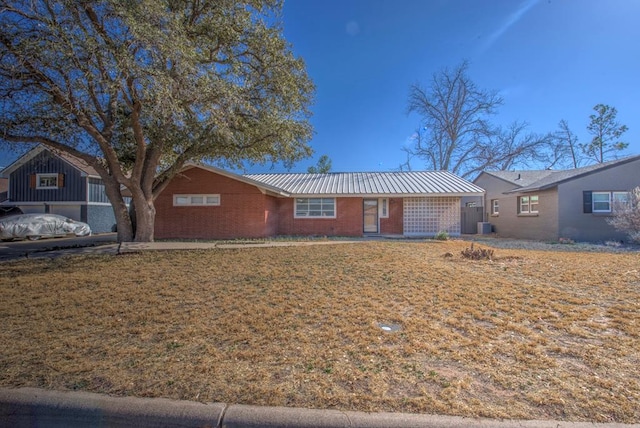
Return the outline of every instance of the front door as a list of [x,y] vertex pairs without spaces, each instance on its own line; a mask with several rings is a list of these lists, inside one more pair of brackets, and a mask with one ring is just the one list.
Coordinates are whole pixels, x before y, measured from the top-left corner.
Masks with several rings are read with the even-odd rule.
[[363,199],[363,213],[364,233],[378,233],[378,199]]

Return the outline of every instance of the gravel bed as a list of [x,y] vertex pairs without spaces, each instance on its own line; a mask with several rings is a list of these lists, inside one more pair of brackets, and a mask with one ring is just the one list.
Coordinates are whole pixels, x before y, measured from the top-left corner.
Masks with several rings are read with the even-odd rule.
[[501,238],[489,235],[468,235],[460,239],[486,245],[497,248],[508,249],[518,249],[541,250],[556,251],[579,252],[604,252],[615,253],[640,252],[640,245],[613,241],[600,243],[593,243],[581,242],[569,243],[551,242],[505,238]]

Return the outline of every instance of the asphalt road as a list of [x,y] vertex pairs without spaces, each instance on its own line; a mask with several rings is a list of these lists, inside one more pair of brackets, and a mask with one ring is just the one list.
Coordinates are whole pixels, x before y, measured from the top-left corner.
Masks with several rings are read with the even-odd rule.
[[11,260],[29,257],[50,257],[54,252],[57,254],[64,254],[66,250],[85,248],[89,249],[101,246],[116,244],[117,233],[104,233],[83,237],[50,238],[33,241],[24,240],[8,242],[0,242],[0,261]]

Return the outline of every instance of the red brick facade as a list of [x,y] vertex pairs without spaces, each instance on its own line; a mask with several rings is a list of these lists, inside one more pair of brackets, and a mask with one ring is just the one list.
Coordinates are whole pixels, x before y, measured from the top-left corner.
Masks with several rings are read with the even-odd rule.
[[294,218],[294,198],[284,198],[279,200],[279,210],[278,235],[310,235],[333,236],[362,236],[363,232],[363,203],[362,198],[336,198],[336,218]]
[[[190,239],[229,239],[241,237],[258,238],[272,235],[274,220],[270,218],[274,210],[274,204],[268,200],[273,198],[262,193],[257,187],[199,168],[191,168],[176,177],[158,197],[155,202],[156,209],[155,236],[159,239],[185,238]],[[174,194],[220,194],[220,206],[207,206],[179,207],[173,206],[173,198]]]
[[[155,201],[156,210],[155,235],[157,239],[214,239],[257,238],[282,235],[363,236],[363,197],[336,197],[336,218],[294,218],[294,198],[290,198],[266,194],[256,186],[201,168],[193,167],[176,176]],[[389,218],[380,218],[380,232],[387,234],[402,234],[403,198],[389,198]],[[173,197],[177,194],[213,194],[220,195],[220,206],[173,206]]]
[[387,218],[380,218],[380,234],[392,234],[403,235],[403,198],[390,198],[388,201],[389,207],[388,205],[389,214]]

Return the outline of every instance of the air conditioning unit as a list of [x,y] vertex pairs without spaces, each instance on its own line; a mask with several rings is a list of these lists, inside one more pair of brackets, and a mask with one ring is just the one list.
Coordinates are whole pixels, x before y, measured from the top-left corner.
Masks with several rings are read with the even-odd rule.
[[487,222],[478,222],[477,225],[477,233],[481,235],[488,234],[492,233],[492,227],[491,223]]

